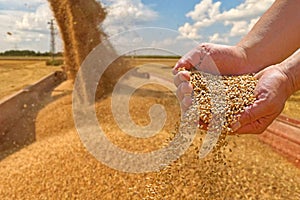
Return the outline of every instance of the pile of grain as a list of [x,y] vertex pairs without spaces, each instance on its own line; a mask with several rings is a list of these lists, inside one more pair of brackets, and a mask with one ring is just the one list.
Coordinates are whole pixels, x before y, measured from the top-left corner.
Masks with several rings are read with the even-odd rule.
[[[257,82],[253,75],[227,76],[222,76],[214,75],[194,70],[192,70],[191,75],[190,82],[193,87],[193,101],[197,108],[200,122],[199,128],[203,129],[206,125],[209,130],[206,134],[211,134],[205,141],[200,152],[200,157],[204,156],[211,150],[211,146],[215,145],[214,154],[219,155],[222,147],[224,148],[227,144],[226,139],[227,134],[232,133],[231,125],[237,122],[239,114],[244,113],[245,108],[253,104],[256,98],[254,92]],[[218,143],[214,144],[214,138],[218,139]],[[222,159],[222,155],[217,157]]]
[[[213,113],[217,115],[224,114],[225,121],[222,126],[222,133],[226,134],[232,132],[231,128],[231,124],[236,123],[238,118],[237,116],[243,112],[247,106],[252,105],[256,99],[254,94],[254,90],[256,86],[257,82],[253,75],[227,76],[217,76],[197,71],[193,71],[191,74],[191,79],[190,81],[193,86],[194,95],[195,101],[197,101],[199,105],[198,107],[199,117],[204,124],[208,124],[212,119]],[[212,100],[216,101],[213,104]]]
[[[199,159],[197,153],[201,144],[198,133],[191,148],[177,161],[161,172],[142,174],[128,174],[113,170],[94,159],[85,149],[81,143],[74,127],[71,115],[71,97],[69,92],[72,88],[72,84],[64,85],[57,89],[57,95],[62,97],[45,107],[40,113],[37,119],[37,142],[4,159],[0,163],[1,182],[0,187],[0,199],[292,199],[300,199],[300,170],[275,153],[267,146],[259,142],[255,136],[227,137],[228,145],[227,150],[223,152],[224,158],[223,162],[218,163],[213,161],[212,155],[203,160]],[[155,85],[150,85],[140,89],[131,97],[130,111],[134,121],[139,124],[144,125],[150,120],[145,114],[151,104],[157,103],[165,105],[168,119],[164,128],[157,136],[147,139],[139,139],[133,138],[121,132],[113,121],[111,110],[111,96],[96,104],[97,115],[102,127],[112,142],[120,147],[133,151],[146,151],[159,148],[164,145],[164,140],[170,139],[171,133],[176,127],[175,123],[179,121],[179,106],[175,97],[163,87]]]

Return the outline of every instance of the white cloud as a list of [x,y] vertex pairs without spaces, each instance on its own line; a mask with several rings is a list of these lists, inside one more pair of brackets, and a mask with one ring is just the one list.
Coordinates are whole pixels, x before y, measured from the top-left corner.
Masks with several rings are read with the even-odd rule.
[[251,19],[250,22],[245,20],[237,21],[226,21],[225,20],[224,25],[228,26],[232,26],[229,35],[230,37],[243,36],[247,34],[252,28],[256,23],[258,21],[259,17],[253,19]]
[[28,0],[24,1],[16,0],[0,0],[0,3],[7,4],[34,4],[41,3],[45,3],[45,1],[43,0]]
[[[220,11],[221,3],[220,1],[214,2],[211,0],[203,0],[195,6],[194,10],[187,13],[186,16],[191,18],[193,21],[193,23],[186,23],[179,28],[179,32],[184,36],[192,39],[201,38],[206,40],[210,42],[232,43],[234,39],[240,38],[249,32],[250,30],[257,21],[262,14],[270,7],[274,0],[262,0],[258,1],[254,0],[245,0],[245,2],[229,10],[226,10],[222,12]],[[214,30],[212,35],[210,29],[210,28]]]
[[39,5],[44,4],[45,4],[46,1],[44,0],[28,0],[24,1],[16,0],[0,0],[0,6],[1,10],[30,10],[32,11],[36,9]]
[[123,1],[118,1],[113,4],[108,10],[109,12],[109,16],[111,16],[115,18],[121,19],[121,21],[133,21],[131,20],[138,21],[147,21],[157,17],[157,13],[153,11],[147,7],[143,4],[142,4],[140,0],[121,0]]
[[38,9],[34,12],[29,12],[24,14],[21,19],[16,21],[16,28],[20,30],[30,31],[43,32],[48,32],[48,27],[47,22],[52,18],[52,13],[47,3],[45,3],[36,8]]
[[186,14],[186,16],[191,18],[195,21],[201,21],[207,19],[212,19],[212,18],[220,13],[219,9],[220,9],[221,2],[219,2],[213,3],[212,0],[204,0],[195,6],[194,10]]
[[273,0],[262,0],[258,1],[254,0],[246,0],[246,1],[235,8],[233,8],[227,11],[223,12],[221,16],[218,16],[224,20],[235,20],[248,19],[248,20],[254,17],[256,17],[263,14],[266,10],[266,9],[270,7],[270,5],[275,1]]
[[197,34],[197,29],[196,27],[189,24],[190,23],[185,23],[184,25],[179,28],[179,32],[183,35],[181,36],[192,39],[201,39],[201,36]]
[[4,40],[10,43],[14,43],[14,44],[18,43],[22,41],[22,39],[20,35],[18,35],[11,33],[13,34],[9,35],[7,34]]
[[232,27],[230,31],[229,36],[233,37],[238,36],[242,36],[248,33],[249,31],[249,25],[248,21],[241,20],[243,21],[225,21],[224,25],[232,25]]
[[[31,0],[21,1],[13,0],[9,1],[5,0],[0,0],[1,9],[0,12],[0,21],[5,23],[0,23],[0,34],[5,37],[0,37],[0,44],[1,42],[0,52],[9,49],[30,49],[42,51],[49,51],[50,41],[50,32],[48,23],[53,17],[52,12],[47,1],[43,0]],[[57,42],[57,50],[62,51],[61,42],[58,34],[56,38]]]
[[2,10],[0,13],[0,21],[3,23],[0,23],[0,36],[1,34],[0,41],[0,51],[7,49],[15,48],[16,44],[20,43],[22,40],[21,36],[19,32],[15,27],[15,21],[21,17],[24,13],[25,12],[17,11],[12,11]]
[[228,43],[229,41],[228,42],[228,37],[227,37],[223,35],[218,34],[220,33],[216,33],[211,36],[209,36],[209,42],[214,43]]
[[141,24],[151,21],[152,21],[158,18],[158,13],[153,10],[142,3],[141,0],[112,0],[108,2],[107,3],[107,7],[106,7],[108,15],[107,16],[102,26],[106,32],[110,35],[116,34],[134,27]]

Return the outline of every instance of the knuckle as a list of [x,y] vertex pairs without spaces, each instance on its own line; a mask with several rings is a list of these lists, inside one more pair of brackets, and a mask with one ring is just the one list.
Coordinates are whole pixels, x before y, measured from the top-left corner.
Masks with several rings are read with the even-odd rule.
[[210,52],[212,44],[210,43],[202,43],[200,46],[202,49],[203,50],[208,53]]
[[181,92],[184,93],[192,93],[193,88],[192,87],[190,83],[188,82],[183,82],[181,85]]
[[174,78],[174,80],[173,80],[176,87],[180,87],[179,86],[182,82],[180,78],[180,73],[177,73]]

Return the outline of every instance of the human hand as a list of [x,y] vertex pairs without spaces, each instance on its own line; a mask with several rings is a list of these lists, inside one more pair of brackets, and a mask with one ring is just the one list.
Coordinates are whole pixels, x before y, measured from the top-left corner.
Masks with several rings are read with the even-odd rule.
[[257,98],[253,105],[247,107],[243,113],[241,113],[240,117],[238,122],[232,125],[232,129],[234,133],[239,134],[259,134],[265,131],[265,130],[282,111],[284,107],[286,101],[292,93],[291,81],[283,70],[284,69],[280,65],[276,65],[268,67],[256,74],[256,78],[258,79],[258,83],[255,90],[255,94]]
[[182,111],[184,113],[192,103],[192,99],[191,96],[193,89],[191,84],[189,84],[190,77],[190,73],[187,71],[177,71],[181,68],[186,68],[184,69],[189,70],[193,67],[197,66],[198,70],[215,74],[230,75],[228,74],[237,75],[247,73],[254,72],[254,70],[251,66],[247,60],[245,53],[241,47],[233,46],[228,46],[207,43],[200,45],[188,53],[179,60],[173,69],[174,79],[174,83],[177,87],[177,96],[179,100],[181,105]]
[[178,69],[183,68],[189,70],[193,67],[198,66],[198,70],[214,74],[229,75],[237,75],[256,72],[256,69],[253,67],[251,65],[247,58],[246,54],[243,48],[238,46],[230,46],[207,43],[205,43],[198,46],[192,50],[180,59],[177,63],[173,69],[173,73],[175,76],[178,72]]
[[190,82],[190,72],[188,71],[180,71],[179,74],[178,72],[174,78],[174,84],[175,84],[177,88],[176,95],[179,100],[182,111],[182,113],[186,113],[185,112],[189,107],[192,103],[192,99],[191,95],[192,95],[193,88]]

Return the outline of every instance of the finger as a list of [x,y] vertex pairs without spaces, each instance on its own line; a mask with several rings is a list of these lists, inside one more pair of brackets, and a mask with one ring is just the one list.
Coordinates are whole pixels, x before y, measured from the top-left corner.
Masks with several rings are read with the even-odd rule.
[[182,113],[181,116],[183,117],[185,112],[187,111],[190,105],[185,105],[185,104],[182,100],[180,104]]
[[188,108],[189,107],[192,105],[192,100],[191,95],[185,94],[182,100],[182,104],[186,107]]
[[[246,107],[244,112],[240,114],[240,120],[239,118],[238,122],[234,123],[231,127],[234,133],[235,132],[242,128],[241,127],[245,126],[249,124],[253,124],[251,125],[254,126],[258,125],[254,123],[254,122],[265,117],[266,113],[266,106],[263,105],[263,100],[257,100],[253,105]],[[256,128],[258,127],[254,127]]]
[[183,59],[183,58],[181,59],[177,62],[175,66],[172,70],[173,75],[176,75],[178,73],[178,69],[183,68],[185,68],[187,70],[191,69],[193,65],[188,61]]
[[182,82],[181,85],[180,89],[182,94],[188,94],[190,97],[193,91],[193,87],[191,83],[189,82]]
[[192,96],[191,98],[192,92],[192,86],[187,82],[183,82],[178,88],[178,92],[177,94],[180,101],[181,108],[183,113],[185,113],[188,108],[192,105]]
[[238,134],[259,134],[263,133],[266,129],[272,122],[273,121],[269,118],[262,118],[262,119],[254,121],[254,122],[247,124],[243,126],[234,133]]
[[176,94],[179,100],[182,101],[183,101],[184,97],[189,98],[187,97],[191,98],[191,95],[193,90],[192,85],[188,82],[182,82],[178,87],[177,92],[176,90]]
[[176,91],[176,95],[180,103],[182,102],[183,98],[183,94],[181,92],[180,85]]
[[192,100],[191,95],[189,95],[185,94],[180,104],[181,105],[182,115],[183,118],[184,114],[189,108],[192,104]]
[[186,81],[189,81],[190,79],[190,72],[186,71],[182,71],[178,73],[177,73],[174,78],[174,83],[176,86],[177,88],[182,82]]

